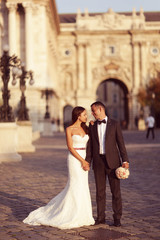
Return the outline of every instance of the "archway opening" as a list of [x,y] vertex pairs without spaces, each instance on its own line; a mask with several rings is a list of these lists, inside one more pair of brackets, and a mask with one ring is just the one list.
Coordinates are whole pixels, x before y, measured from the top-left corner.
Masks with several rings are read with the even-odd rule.
[[65,129],[71,124],[72,118],[72,113],[73,107],[70,105],[66,105],[63,110],[63,115],[64,125],[64,129]]
[[97,96],[97,101],[100,101],[104,103],[106,107],[106,112],[107,116],[116,120],[120,123],[122,128],[125,129],[129,128],[128,127],[129,121],[128,99],[127,97],[128,91],[128,90],[125,84],[121,81],[117,79],[112,79],[112,78],[104,81],[98,86],[96,94]]

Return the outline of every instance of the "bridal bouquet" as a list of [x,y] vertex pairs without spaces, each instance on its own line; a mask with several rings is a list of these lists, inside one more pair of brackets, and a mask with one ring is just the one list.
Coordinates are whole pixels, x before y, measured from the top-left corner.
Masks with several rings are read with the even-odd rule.
[[120,167],[116,169],[115,172],[118,179],[124,179],[128,178],[130,174],[129,169],[121,167]]

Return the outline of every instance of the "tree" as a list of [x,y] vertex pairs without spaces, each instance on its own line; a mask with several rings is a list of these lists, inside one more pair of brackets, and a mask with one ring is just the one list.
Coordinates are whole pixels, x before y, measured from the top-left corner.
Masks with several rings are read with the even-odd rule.
[[138,93],[137,96],[138,101],[141,105],[142,107],[147,106],[149,106],[151,110],[152,111],[156,112],[160,112],[160,75],[159,77],[152,79],[149,82],[146,86],[147,87],[140,88]]

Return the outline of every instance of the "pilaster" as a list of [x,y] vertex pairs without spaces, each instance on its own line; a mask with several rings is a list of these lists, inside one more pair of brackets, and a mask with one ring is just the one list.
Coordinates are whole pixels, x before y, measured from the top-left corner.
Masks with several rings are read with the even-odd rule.
[[[41,45],[39,51],[40,54],[42,59],[43,59],[43,68],[44,68],[46,72],[47,70],[47,40],[49,40],[47,36],[48,36],[48,31],[49,33],[50,29],[47,29],[46,14],[46,6],[44,4],[39,7],[39,19],[42,21],[39,23],[41,27],[41,33],[40,31],[39,36],[41,40]],[[51,34],[50,36],[52,36]]]
[[137,114],[137,106],[136,95],[133,94],[135,93],[130,92],[127,97],[128,97],[128,101],[129,113],[129,124],[128,129],[135,129],[136,127],[134,122],[135,118],[135,117]]
[[146,57],[146,42],[142,42],[140,46],[141,52],[141,61],[140,59],[141,65],[141,86],[145,85],[144,84],[146,74],[147,75],[146,60],[147,60]]
[[9,11],[8,17],[9,27],[9,53],[10,55],[17,54],[16,37],[17,36],[16,31],[16,17],[17,3],[13,3],[7,2],[6,5]]
[[26,50],[26,60],[25,64],[26,66],[26,70],[30,70],[33,69],[33,34],[32,30],[33,26],[32,15],[32,3],[30,2],[23,2],[22,4],[24,8],[25,12],[25,34]]
[[85,68],[84,59],[85,55],[85,51],[84,44],[80,43],[79,43],[77,47],[78,47],[78,88],[79,90],[83,90],[85,87],[85,73],[84,75]]
[[134,77],[133,82],[133,88],[136,89],[134,88],[138,89],[140,85],[140,49],[139,44],[138,42],[134,42],[132,46],[133,46],[133,79]]
[[86,59],[86,79],[85,77],[86,81],[86,88],[89,89],[91,88],[92,84],[92,80],[91,65],[91,55],[90,44],[88,43],[87,42],[85,51]]

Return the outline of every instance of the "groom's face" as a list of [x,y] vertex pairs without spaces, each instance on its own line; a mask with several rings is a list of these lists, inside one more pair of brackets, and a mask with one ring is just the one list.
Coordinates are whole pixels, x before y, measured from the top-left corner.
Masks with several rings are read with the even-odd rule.
[[94,105],[91,107],[92,113],[92,114],[95,118],[96,119],[100,119],[101,117],[101,108]]

